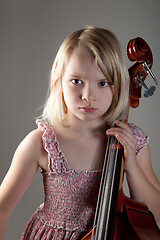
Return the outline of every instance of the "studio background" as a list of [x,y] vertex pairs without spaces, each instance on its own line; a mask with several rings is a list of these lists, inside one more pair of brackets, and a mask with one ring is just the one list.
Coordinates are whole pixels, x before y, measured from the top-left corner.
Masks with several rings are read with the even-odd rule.
[[[154,61],[152,69],[160,85],[160,29],[159,25],[160,21],[160,0],[154,0],[62,0],[0,0],[0,182],[2,181],[10,165],[15,150],[24,137],[32,130],[36,128],[35,119],[41,112],[40,108],[44,102],[48,87],[50,69],[57,51],[63,40],[74,31],[87,25],[91,25],[99,27],[107,28],[114,32],[120,41],[128,68],[133,64],[128,59],[126,55],[126,47],[129,40],[135,37],[139,36],[145,39],[149,45],[153,53]],[[150,137],[150,144],[152,156],[153,167],[158,178],[160,179],[160,129],[159,125],[160,113],[160,86],[159,84],[154,95],[148,99],[142,98],[138,109],[131,109],[130,114],[130,121],[140,126]],[[4,240],[19,239],[29,218],[35,211],[39,204],[43,202],[43,191],[42,178],[39,171],[33,183],[24,195],[13,212],[10,219]],[[154,84],[152,78],[147,76],[146,83],[150,85]],[[125,184],[125,190],[127,193],[127,188]]]

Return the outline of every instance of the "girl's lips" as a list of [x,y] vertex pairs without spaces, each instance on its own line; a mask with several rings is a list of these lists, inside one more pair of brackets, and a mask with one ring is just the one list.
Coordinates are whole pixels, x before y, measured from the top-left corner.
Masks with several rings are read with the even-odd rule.
[[92,113],[96,111],[96,108],[88,107],[81,107],[80,109],[85,112],[88,113]]

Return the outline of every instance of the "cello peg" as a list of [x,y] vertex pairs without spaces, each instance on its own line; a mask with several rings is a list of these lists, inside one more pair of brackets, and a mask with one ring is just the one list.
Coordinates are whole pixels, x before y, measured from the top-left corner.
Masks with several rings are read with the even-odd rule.
[[142,65],[144,71],[148,74],[149,73],[153,79],[156,84],[157,86],[158,84],[158,82],[156,78],[151,69],[150,70],[151,65],[150,61],[144,61],[144,63]]
[[144,93],[144,97],[146,97],[146,98],[153,95],[156,88],[154,87],[156,86],[150,86],[149,88],[148,86]]
[[145,76],[140,72],[139,71],[135,77],[135,81],[138,85],[139,87],[143,86],[145,88],[144,97],[147,97],[145,98],[152,96],[153,95],[156,88],[154,87],[156,86],[152,86],[148,87],[145,83],[144,80]]

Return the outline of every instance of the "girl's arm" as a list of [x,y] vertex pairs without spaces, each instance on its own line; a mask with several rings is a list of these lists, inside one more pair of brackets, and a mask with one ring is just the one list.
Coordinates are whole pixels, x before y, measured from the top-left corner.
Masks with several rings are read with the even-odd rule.
[[15,153],[9,170],[0,187],[0,240],[3,238],[8,221],[11,213],[20,199],[31,183],[38,169],[39,165],[39,161],[41,160],[42,146],[41,138],[42,132],[38,129],[31,132],[21,143],[17,149]]
[[142,202],[146,204],[151,212],[154,214],[156,220],[158,221],[160,218],[160,184],[153,170],[151,162],[151,157],[149,145],[147,143],[147,146],[143,149],[142,149],[140,154],[138,158],[137,159],[137,164],[132,171],[128,169],[126,172],[126,175],[129,187],[130,193],[132,198],[140,202]]
[[157,221],[160,219],[160,184],[153,170],[151,162],[151,156],[149,146],[148,144],[142,149],[138,158],[136,158],[136,141],[129,126],[127,124],[120,122],[115,122],[120,128],[112,128],[106,131],[108,135],[114,135],[120,142],[124,148],[124,155],[125,161],[124,168],[126,175],[131,197],[137,201],[144,203],[148,206],[149,209],[154,215]]

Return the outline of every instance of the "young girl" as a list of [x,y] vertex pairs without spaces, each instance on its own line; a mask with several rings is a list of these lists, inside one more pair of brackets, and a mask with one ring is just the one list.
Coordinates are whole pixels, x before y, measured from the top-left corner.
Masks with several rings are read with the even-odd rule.
[[[15,206],[31,183],[39,167],[42,169],[44,185],[45,197],[44,204],[40,205],[36,212],[29,221],[25,229],[21,239],[70,239],[74,240],[82,237],[92,228],[105,151],[108,135],[114,135],[124,147],[124,153],[125,163],[124,167],[131,195],[136,200],[145,203],[153,213],[156,219],[160,218],[160,184],[155,175],[151,166],[150,153],[148,142],[148,138],[142,130],[135,125],[122,123],[127,113],[128,103],[129,81],[128,72],[123,59],[120,46],[118,41],[114,34],[107,30],[90,27],[72,33],[64,42],[58,52],[51,72],[50,93],[47,101],[45,105],[42,118],[36,121],[38,128],[30,133],[22,142],[16,151],[10,168],[0,188],[0,239],[2,240],[7,224],[10,215]],[[117,127],[111,127],[112,123],[116,123]]]

